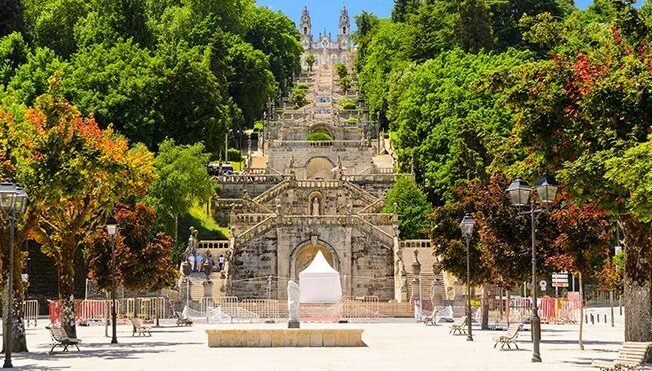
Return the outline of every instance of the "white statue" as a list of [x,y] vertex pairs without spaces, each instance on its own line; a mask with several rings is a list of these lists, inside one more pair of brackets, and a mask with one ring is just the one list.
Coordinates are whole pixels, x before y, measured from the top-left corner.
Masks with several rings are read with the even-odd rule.
[[315,216],[319,216],[320,214],[320,203],[318,197],[316,197],[313,199],[312,206],[312,215]]
[[300,289],[298,284],[289,279],[287,288],[288,296],[288,306],[289,318],[290,322],[299,322],[299,305]]

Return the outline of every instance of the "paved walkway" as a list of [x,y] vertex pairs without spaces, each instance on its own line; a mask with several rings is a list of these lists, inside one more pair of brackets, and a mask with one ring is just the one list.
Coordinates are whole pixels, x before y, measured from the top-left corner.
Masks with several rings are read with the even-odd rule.
[[14,366],[25,369],[70,370],[207,370],[211,369],[244,370],[481,370],[558,370],[590,369],[591,359],[613,359],[623,339],[622,320],[613,328],[604,323],[585,326],[585,352],[577,349],[577,325],[544,325],[541,349],[543,364],[531,364],[531,346],[529,332],[524,332],[519,342],[520,351],[500,351],[493,348],[492,336],[497,332],[474,330],[474,342],[467,342],[465,336],[448,335],[449,326],[426,327],[411,320],[391,320],[377,323],[321,324],[302,324],[302,328],[361,328],[365,330],[363,337],[366,348],[208,348],[205,330],[215,328],[285,328],[286,324],[255,324],[217,325],[197,324],[189,328],[176,328],[172,322],[163,322],[161,327],[153,329],[151,337],[130,337],[130,326],[123,325],[118,328],[119,344],[112,346],[104,335],[104,326],[78,327],[78,335],[84,341],[79,352],[49,355],[49,335],[43,328],[45,321],[39,323],[40,329],[28,329],[28,345],[31,352],[14,356]]

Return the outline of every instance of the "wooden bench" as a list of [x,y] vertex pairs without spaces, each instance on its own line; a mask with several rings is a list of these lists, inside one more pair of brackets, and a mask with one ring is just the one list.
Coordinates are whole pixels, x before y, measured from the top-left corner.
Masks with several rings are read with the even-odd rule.
[[80,339],[67,337],[68,336],[64,329],[60,327],[51,326],[47,326],[46,329],[48,329],[50,333],[53,343],[52,347],[49,353],[53,355],[55,347],[59,346],[63,347],[63,352],[67,352],[69,346],[73,345],[80,351],[78,344],[82,342]]
[[192,319],[188,318],[185,318],[182,314],[177,311],[174,311],[174,315],[177,320],[176,322],[177,326],[192,326],[193,322]]
[[424,323],[427,327],[429,325],[438,326],[438,324],[436,322],[436,316],[439,312],[439,311],[436,307],[431,314],[431,315],[424,317]]
[[146,336],[151,336],[151,335],[150,331],[152,326],[148,324],[145,324],[143,320],[139,318],[131,317],[129,317],[129,319],[133,325],[133,329],[132,336],[135,336],[136,334]]
[[449,334],[458,335],[466,335],[467,317],[465,316],[463,317],[458,319],[455,323],[451,324]]
[[621,350],[617,359],[613,361],[597,360],[593,360],[593,366],[598,368],[601,370],[638,370],[643,368],[649,355],[650,349],[652,342],[625,342]]
[[496,336],[492,339],[495,341],[494,348],[496,348],[497,344],[501,342],[501,350],[503,350],[505,345],[510,349],[511,349],[510,343],[514,345],[516,349],[519,349],[516,340],[518,337],[519,331],[523,325],[522,323],[514,323],[509,326],[507,330],[504,334]]

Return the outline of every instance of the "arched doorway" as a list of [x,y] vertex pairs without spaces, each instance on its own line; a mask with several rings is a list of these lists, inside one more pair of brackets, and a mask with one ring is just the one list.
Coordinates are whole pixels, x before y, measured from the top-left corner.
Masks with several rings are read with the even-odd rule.
[[333,172],[331,171],[335,166],[328,158],[324,157],[314,157],[307,162],[306,167],[306,179],[330,179],[334,178]]
[[321,251],[327,261],[334,269],[339,271],[339,258],[333,248],[323,241],[314,238],[297,246],[290,257],[290,275],[294,280],[298,279],[299,273],[308,267],[316,255],[318,251]]

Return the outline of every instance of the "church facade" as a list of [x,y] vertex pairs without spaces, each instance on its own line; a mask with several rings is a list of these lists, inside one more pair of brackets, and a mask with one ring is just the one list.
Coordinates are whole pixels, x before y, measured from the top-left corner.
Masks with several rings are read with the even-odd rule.
[[310,55],[315,56],[315,62],[314,66],[329,65],[331,66],[338,63],[348,64],[352,60],[351,31],[350,20],[347,8],[343,7],[339,18],[337,38],[333,38],[331,33],[323,32],[319,33],[317,39],[314,39],[312,29],[312,23],[309,11],[305,6],[300,21],[299,29],[301,36],[301,43],[304,48],[304,52],[301,58],[301,65],[304,70],[308,70],[309,66],[306,62],[306,58]]

